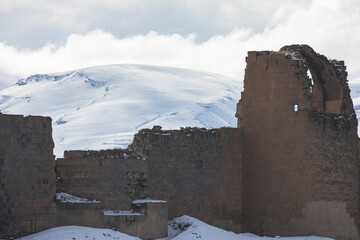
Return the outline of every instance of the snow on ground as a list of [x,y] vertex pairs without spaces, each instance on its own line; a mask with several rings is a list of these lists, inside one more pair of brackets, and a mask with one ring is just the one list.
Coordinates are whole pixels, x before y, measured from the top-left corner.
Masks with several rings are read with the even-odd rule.
[[172,221],[169,221],[168,232],[169,230],[169,238],[164,238],[161,240],[171,240],[169,239],[178,240],[194,240],[192,239],[203,240],[258,240],[274,239],[286,240],[330,240],[329,238],[317,237],[313,236],[299,237],[281,237],[277,236],[273,238],[269,237],[260,237],[256,235],[248,233],[238,234],[218,228],[214,227],[203,222],[195,218],[186,215],[181,217],[173,219]]
[[[169,237],[160,239],[157,240],[171,240],[169,239],[178,240],[268,240],[272,239],[283,240],[331,240],[328,238],[311,236],[303,237],[279,237],[277,236],[273,238],[269,237],[260,237],[256,235],[247,233],[237,234],[211,226],[195,218],[187,216],[183,216],[169,221],[168,225]],[[35,234],[20,239],[25,240],[98,240],[109,240],[113,239],[128,240],[136,240],[137,238],[111,230],[82,227],[72,226],[67,226],[65,227],[60,227],[54,228]]]
[[24,237],[18,239],[25,240],[141,240],[135,237],[112,230],[108,229],[101,229],[85,227],[75,226],[66,226],[62,227],[58,227],[47,230],[34,234]]
[[84,150],[91,149],[126,148],[132,141],[134,133],[143,128],[151,128],[155,125],[161,125],[165,129],[177,129],[188,126],[195,127],[217,128],[224,126],[236,127],[235,109],[242,87],[242,82],[215,74],[175,68],[140,65],[110,65],[106,66],[94,67],[79,70],[53,74],[34,75],[20,81],[15,86],[0,90],[0,112],[8,114],[40,115],[53,117],[53,136],[55,144],[55,153],[57,157],[61,157],[64,150],[80,149]]

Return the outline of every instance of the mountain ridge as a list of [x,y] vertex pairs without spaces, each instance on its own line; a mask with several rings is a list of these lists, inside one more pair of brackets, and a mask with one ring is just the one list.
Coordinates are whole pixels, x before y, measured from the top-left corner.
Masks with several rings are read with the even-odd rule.
[[107,148],[124,148],[131,143],[133,134],[142,128],[150,128],[154,125],[161,125],[165,128],[172,129],[189,126],[196,127],[216,128],[224,126],[236,127],[235,109],[236,103],[240,97],[242,82],[238,81],[216,74],[185,69],[145,65],[122,64],[120,65],[106,65],[50,74],[36,74],[20,80],[13,86],[0,90],[0,108],[3,113],[30,115],[47,115],[53,118],[53,136],[55,144],[55,154],[61,157],[63,150],[73,150],[77,149],[86,150],[90,149],[97,150]]

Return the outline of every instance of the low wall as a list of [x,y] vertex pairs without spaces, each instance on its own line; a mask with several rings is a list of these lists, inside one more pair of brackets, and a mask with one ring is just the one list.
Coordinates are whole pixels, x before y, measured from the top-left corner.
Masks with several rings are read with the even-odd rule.
[[167,203],[163,201],[157,201],[153,202],[145,202],[138,204],[133,204],[133,209],[136,211],[124,211],[120,213],[116,211],[108,211],[105,215],[103,203],[58,203],[57,206],[58,210],[57,217],[58,226],[75,225],[99,228],[105,228],[114,229],[114,230],[144,239],[151,239],[168,237],[167,226],[168,214]]
[[151,239],[167,237],[168,235],[168,230],[167,226],[168,222],[168,210],[167,203],[162,201],[156,202],[146,202],[139,204],[133,204],[133,209],[142,215],[129,215],[109,216],[105,216],[105,223],[108,228],[111,228],[124,233],[144,239]]
[[111,209],[128,210],[131,206],[132,200],[148,197],[147,187],[146,166],[146,161],[135,154],[135,153],[128,150],[115,149],[113,150],[89,151],[65,151],[64,158],[57,159],[56,169],[61,186],[58,191],[64,191],[70,194],[83,198],[101,200],[106,208]]
[[100,228],[105,227],[103,219],[104,204],[100,203],[57,203],[57,226],[75,225],[80,226],[95,227]]
[[241,231],[241,162],[242,155],[240,138],[242,133],[240,129],[228,128],[213,129],[209,130],[196,128],[187,128],[179,130],[162,131],[160,127],[155,127],[151,130],[147,129],[141,130],[135,135],[133,143],[129,148],[147,159],[148,167],[149,197],[155,199],[163,199],[168,201],[170,219],[186,214],[197,218],[219,227],[237,232]]

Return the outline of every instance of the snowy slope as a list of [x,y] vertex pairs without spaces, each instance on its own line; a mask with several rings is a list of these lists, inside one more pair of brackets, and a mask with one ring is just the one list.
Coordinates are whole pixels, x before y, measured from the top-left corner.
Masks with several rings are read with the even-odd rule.
[[34,234],[24,237],[18,239],[21,240],[76,240],[115,240],[113,239],[122,240],[139,240],[141,239],[109,229],[101,229],[85,227],[75,226],[65,226],[63,227],[58,227],[47,230]]
[[[267,237],[260,237],[256,235],[248,233],[238,234],[218,228],[214,227],[203,222],[195,218],[186,215],[181,217],[176,218],[169,222],[168,231],[170,237],[161,240],[171,240],[169,239],[178,240],[189,240],[193,239],[214,240],[265,240],[269,239],[292,240],[330,240],[330,238],[317,237],[313,236],[301,237],[282,237],[276,236],[275,238]],[[182,231],[180,230],[185,229]]]
[[[256,235],[247,233],[241,234],[237,234],[211,226],[197,219],[187,216],[183,216],[169,221],[168,228],[169,237],[157,240],[200,240],[198,239],[207,240],[268,240],[272,239],[285,240],[331,240],[328,238],[311,236],[305,237],[277,237],[273,238],[267,237],[260,237]],[[110,240],[114,239],[125,240],[138,240],[139,238],[134,237],[111,230],[72,226],[66,226],[64,227],[60,227],[54,228],[35,234],[20,239],[25,240],[86,240],[91,239],[102,240]]]
[[8,87],[12,86],[16,81],[18,78],[15,76],[10,75],[5,73],[1,71],[1,68],[0,70],[0,90],[1,90]]
[[[356,78],[358,79],[354,79],[350,81],[349,80],[349,84],[351,91],[351,95],[353,102],[354,107],[357,117],[359,123],[360,121],[360,78]],[[359,126],[358,129],[358,136],[360,136],[360,128]],[[360,126],[360,124],[358,125]]]
[[55,144],[55,154],[60,158],[64,150],[79,149],[103,149],[120,147],[125,148],[131,143],[134,133],[143,128],[150,128],[154,125],[160,125],[167,129],[177,129],[181,126],[216,128],[224,126],[236,126],[236,120],[234,116],[236,104],[240,97],[242,82],[233,80],[226,77],[215,74],[175,68],[149,66],[143,65],[110,65],[108,66],[94,67],[62,73],[42,75],[35,75],[18,81],[17,85],[4,89],[0,91],[0,112],[11,114],[38,115],[50,116],[53,120],[53,136]]

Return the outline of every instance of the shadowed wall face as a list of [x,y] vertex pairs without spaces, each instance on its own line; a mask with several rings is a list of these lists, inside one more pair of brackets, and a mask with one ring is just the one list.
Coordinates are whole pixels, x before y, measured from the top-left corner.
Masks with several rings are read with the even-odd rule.
[[214,129],[209,130],[196,128],[187,128],[180,130],[161,131],[161,127],[155,127],[151,130],[147,129],[141,130],[135,135],[134,140],[130,148],[138,154],[146,158],[148,163],[149,196],[154,199],[168,200],[169,219],[186,214],[223,228],[240,232],[241,206],[241,129],[228,128]]
[[323,56],[316,53],[307,45],[294,45],[284,47],[278,52],[248,52],[244,84],[244,91],[237,107],[238,126],[242,128],[244,139],[242,185],[243,206],[242,222],[243,230],[266,235],[315,235],[333,237],[337,239],[359,239],[359,161],[357,141],[357,120],[353,109],[346,78],[345,68],[342,62],[328,60]]
[[142,199],[148,197],[148,191],[146,169],[146,160],[141,158],[133,152],[127,150],[115,149],[113,150],[89,151],[65,151],[64,158],[58,159],[56,167],[57,173],[62,182],[61,186],[58,191],[64,191],[75,196],[90,199],[94,199],[102,201],[106,208],[116,210],[129,210],[134,199]]
[[0,222],[0,238],[14,237],[18,237],[41,231],[56,226],[56,208],[53,199],[55,195],[55,159],[53,153],[53,146],[51,120],[49,117],[24,117],[20,115],[10,115],[0,114]]

